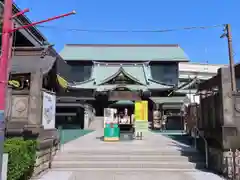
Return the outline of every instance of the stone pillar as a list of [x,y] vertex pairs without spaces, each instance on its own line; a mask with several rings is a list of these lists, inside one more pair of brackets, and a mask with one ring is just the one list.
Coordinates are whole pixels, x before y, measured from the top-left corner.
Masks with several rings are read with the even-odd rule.
[[84,129],[88,129],[89,128],[90,120],[89,122],[90,117],[89,110],[89,106],[88,105],[84,105]]
[[29,124],[25,125],[24,131],[25,129],[25,135],[27,138],[32,136],[36,138],[38,142],[38,146],[33,176],[36,176],[40,173],[49,168],[52,157],[56,152],[59,146],[58,147],[59,141],[59,136],[56,129],[55,128],[51,129],[45,129],[42,125],[42,108],[43,102],[42,98],[43,94],[42,84],[43,80],[43,75],[41,71],[39,69],[39,71],[31,73],[30,91],[29,94],[29,106],[28,123]]
[[222,124],[222,149],[210,148],[209,153],[210,151],[210,162],[212,162],[213,166],[216,170],[228,175],[228,170],[232,168],[232,164],[228,164],[230,148],[231,149],[239,148],[239,138],[236,119],[235,120],[234,113],[234,107],[233,94],[231,86],[231,80],[230,69],[228,68],[220,68],[218,74],[219,72],[220,78],[219,86],[220,102],[220,107],[219,109],[221,114],[222,114],[220,123]]
[[34,125],[38,126],[41,125],[42,115],[42,88],[43,76],[41,71],[38,71],[33,73],[32,72],[31,76],[29,100],[29,109],[28,124],[30,125]]
[[222,102],[221,100],[222,110],[221,108],[222,115],[222,119],[223,129],[222,134],[223,132],[222,138],[223,136],[223,148],[226,149],[226,150],[231,148],[232,146],[232,144],[237,135],[237,132],[235,120],[233,116],[233,111],[234,113],[233,106],[233,95],[231,87],[231,80],[230,69],[228,68],[221,68],[220,70],[219,68],[220,79],[220,83],[219,90]]

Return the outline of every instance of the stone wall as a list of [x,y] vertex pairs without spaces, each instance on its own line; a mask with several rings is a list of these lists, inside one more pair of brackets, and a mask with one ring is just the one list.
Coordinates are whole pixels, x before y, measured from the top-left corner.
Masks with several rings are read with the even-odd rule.
[[200,99],[200,116],[198,121],[197,126],[200,130],[203,137],[207,140],[209,149],[209,165],[211,169],[229,176],[229,171],[232,165],[229,165],[229,159],[231,159],[229,152],[233,149],[240,149],[240,96],[240,92],[233,92],[231,86],[231,76],[229,67],[225,67],[218,70],[218,75],[206,81],[199,85]]

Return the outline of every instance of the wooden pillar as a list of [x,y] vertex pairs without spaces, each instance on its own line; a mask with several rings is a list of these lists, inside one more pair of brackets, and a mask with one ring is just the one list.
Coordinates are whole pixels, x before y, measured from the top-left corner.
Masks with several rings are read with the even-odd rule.
[[152,100],[150,99],[148,99],[148,121],[150,125],[151,123],[151,129],[154,129],[153,114],[154,105]]

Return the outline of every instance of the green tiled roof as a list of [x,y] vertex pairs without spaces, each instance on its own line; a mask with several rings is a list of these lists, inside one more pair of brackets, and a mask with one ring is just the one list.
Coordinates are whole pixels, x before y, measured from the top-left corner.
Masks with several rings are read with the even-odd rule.
[[[97,86],[96,89],[98,91],[106,91],[115,89],[119,86],[117,85],[99,85],[101,86]],[[126,85],[125,87],[130,90],[141,90],[139,89],[143,90],[147,90],[148,88],[147,86],[141,85]]]
[[94,82],[94,79],[89,79],[89,80],[78,83],[73,83],[69,84],[69,85],[70,90],[71,88],[75,88],[88,89],[96,89],[97,87]]
[[132,79],[141,84],[146,85],[146,79],[144,71],[143,66],[142,64],[138,65],[120,65],[122,66],[112,64],[112,65],[99,64],[95,64],[95,65],[93,68],[92,77],[95,78],[95,81],[97,85],[103,84],[105,82],[118,75],[121,71],[128,76],[129,76],[130,79]]
[[72,45],[65,45],[63,49],[60,53],[63,59],[67,61],[70,60],[75,61],[73,60],[79,61],[83,60],[96,61],[188,61],[188,57],[183,50],[177,45],[82,45],[74,44]]
[[132,90],[138,90],[143,89],[141,90],[154,89],[169,89],[173,87],[171,86],[165,85],[160,83],[153,80],[152,79],[150,69],[145,63],[135,64],[126,64],[126,63],[121,65],[117,64],[95,63],[94,64],[92,71],[91,79],[84,82],[76,83],[71,85],[70,87],[76,88],[91,89],[95,89],[98,91],[106,91],[114,89],[118,87],[118,85],[116,84],[110,85],[105,83],[109,81],[113,78],[114,78],[121,73],[122,73],[137,83],[138,84],[132,84],[126,85],[126,88],[128,88]]

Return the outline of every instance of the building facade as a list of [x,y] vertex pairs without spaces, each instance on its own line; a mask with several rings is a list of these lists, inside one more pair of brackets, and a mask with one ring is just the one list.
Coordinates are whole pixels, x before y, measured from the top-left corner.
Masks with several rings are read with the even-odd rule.
[[178,88],[176,91],[176,92],[186,94],[186,95],[190,100],[191,103],[198,103],[199,105],[199,97],[200,96],[196,95],[197,89],[198,84],[202,82],[211,78],[217,74],[218,69],[222,67],[226,67],[228,65],[222,64],[213,64],[185,62],[181,62],[180,64],[179,62],[179,81]]
[[212,77],[220,66],[216,65],[199,64],[189,63],[189,58],[180,46],[176,45],[112,45],[101,44],[99,45],[86,44],[75,44],[71,45],[65,45],[64,49],[60,52],[61,57],[66,61],[70,68],[67,90],[59,94],[58,110],[61,116],[72,115],[72,119],[76,118],[76,112],[85,104],[92,106],[95,110],[97,116],[102,116],[104,107],[115,107],[119,109],[128,107],[129,112],[133,113],[134,107],[134,101],[141,100],[147,100],[149,105],[149,121],[153,122],[153,111],[159,110],[161,115],[166,114],[179,118],[183,103],[191,103],[191,95],[195,93],[196,86],[199,82]]

